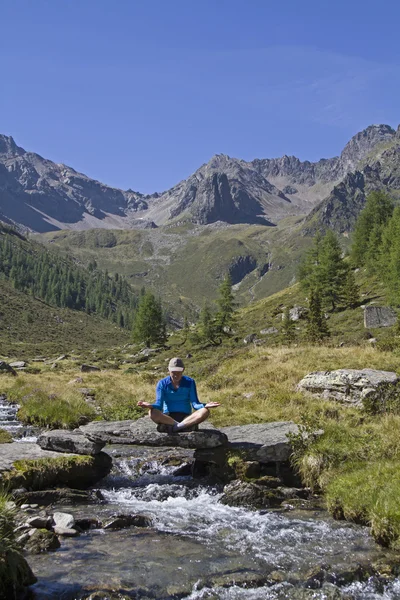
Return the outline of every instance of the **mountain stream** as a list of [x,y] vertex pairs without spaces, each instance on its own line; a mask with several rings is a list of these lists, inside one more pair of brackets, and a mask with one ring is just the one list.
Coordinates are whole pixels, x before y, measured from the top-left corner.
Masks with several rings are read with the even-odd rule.
[[[94,506],[59,506],[55,508],[72,514],[76,517],[95,517],[102,521],[114,514],[143,514],[151,517],[154,526],[147,528],[132,528],[115,531],[93,529],[75,538],[63,538],[60,549],[54,552],[27,557],[38,581],[32,588],[36,600],[74,600],[83,598],[161,600],[281,600],[285,599],[366,600],[400,599],[400,580],[385,581],[375,576],[361,583],[346,575],[361,562],[385,560],[385,552],[376,545],[365,527],[333,520],[322,510],[253,510],[227,506],[221,503],[222,487],[205,480],[194,480],[176,467],[191,461],[191,451],[168,448],[159,449],[112,446],[107,451],[113,456],[113,472],[97,485],[104,502]],[[310,573],[323,569],[331,575],[321,584],[310,583]],[[93,590],[102,590],[102,595],[94,594]]]

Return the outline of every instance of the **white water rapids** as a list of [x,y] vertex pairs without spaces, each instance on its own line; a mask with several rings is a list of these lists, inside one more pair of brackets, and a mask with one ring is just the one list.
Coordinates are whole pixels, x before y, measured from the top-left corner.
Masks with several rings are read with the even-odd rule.
[[[173,476],[174,467],[162,466],[162,459],[174,449],[157,450],[159,456],[154,460],[154,449],[147,460],[143,460],[144,449],[137,449],[135,458],[114,458],[115,470],[99,485],[105,501],[101,506],[79,507],[56,507],[80,516],[95,516],[102,520],[114,514],[145,514],[153,519],[153,527],[149,529],[132,528],[118,531],[93,530],[77,538],[62,540],[62,548],[56,552],[28,558],[39,581],[33,588],[36,600],[74,600],[88,596],[81,590],[119,590],[120,597],[148,600],[318,600],[400,600],[400,584],[398,580],[389,583],[373,578],[366,582],[336,585],[327,582],[319,589],[304,588],[305,573],[321,565],[328,565],[331,573],[343,573],[351,565],[381,556],[383,551],[375,545],[366,528],[330,519],[326,512],[309,512],[255,511],[223,505],[219,502],[223,489],[190,478]],[[282,580],[274,584],[265,582],[272,573],[281,573]],[[110,593],[100,598],[117,598]]]

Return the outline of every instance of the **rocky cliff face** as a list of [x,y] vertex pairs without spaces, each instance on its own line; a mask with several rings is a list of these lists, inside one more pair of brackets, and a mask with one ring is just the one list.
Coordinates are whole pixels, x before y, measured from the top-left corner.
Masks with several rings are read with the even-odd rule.
[[[17,146],[12,137],[0,136],[0,219],[40,232],[63,228],[84,229],[95,227],[118,228],[131,228],[161,225],[173,220],[190,220],[201,225],[214,222],[274,224],[285,216],[307,213],[325,197],[325,215],[337,214],[337,206],[342,206],[345,220],[346,202],[356,194],[359,202],[362,195],[374,185],[392,187],[398,184],[398,153],[396,139],[400,145],[400,134],[386,125],[373,125],[354,136],[346,146],[340,156],[313,163],[286,156],[276,159],[258,159],[248,162],[223,155],[216,155],[187,179],[166,192],[145,197],[137,192],[112,188],[90,178],[63,164],[56,164]],[[370,167],[375,174],[368,175],[368,183],[362,187],[359,176],[346,177],[364,161],[363,178]],[[386,145],[388,149],[377,157],[375,150]],[[356,211],[356,203],[351,210]]]
[[305,233],[311,233],[318,229],[333,229],[339,233],[345,233],[352,230],[359,214],[364,206],[366,198],[371,191],[380,190],[385,192],[395,199],[400,199],[400,126],[397,133],[391,136],[388,148],[384,146],[372,155],[365,159],[362,171],[355,171],[346,175],[340,184],[336,185],[326,199],[314,208],[305,220]]

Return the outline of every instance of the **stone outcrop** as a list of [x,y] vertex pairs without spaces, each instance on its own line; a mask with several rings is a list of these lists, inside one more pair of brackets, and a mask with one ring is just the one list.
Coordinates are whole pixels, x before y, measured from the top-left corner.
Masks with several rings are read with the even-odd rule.
[[17,374],[14,368],[9,364],[4,361],[0,361],[0,374],[3,373],[8,373],[14,375],[14,376],[17,375]]
[[37,444],[43,449],[63,453],[69,453],[85,455],[95,455],[99,453],[105,445],[105,441],[98,441],[94,442],[90,440],[79,430],[72,431],[64,430],[52,430],[45,432],[38,437]]
[[298,426],[294,423],[289,421],[287,422],[278,422],[237,426],[233,426],[221,428],[221,432],[228,437],[230,449],[241,451],[248,461],[257,461],[262,463],[277,462],[284,462],[289,459],[291,452],[291,444],[288,435],[298,433]]
[[236,480],[224,486],[223,495],[220,500],[221,503],[231,506],[245,506],[255,508],[278,507],[285,498],[285,495],[278,489],[269,489],[265,486],[255,483]]
[[364,311],[364,324],[365,328],[373,328],[390,327],[395,325],[397,321],[397,314],[395,310],[390,307],[365,306]]
[[[67,454],[44,450],[37,444],[28,442],[22,443],[0,444],[0,480],[4,480],[9,489],[23,488],[35,490],[45,489],[54,486],[70,486],[76,488],[85,488],[93,484],[108,474],[112,465],[112,461],[109,455],[103,452],[93,456],[82,456],[75,454]],[[18,461],[24,461],[24,469],[15,469],[14,464]]]
[[87,425],[80,427],[80,430],[86,437],[95,442],[103,442],[111,444],[123,444],[142,445],[159,447],[160,446],[174,446],[184,448],[212,448],[227,445],[227,436],[209,424],[201,424],[199,430],[186,433],[183,432],[175,435],[169,435],[157,432],[155,424],[147,416],[134,421],[130,420],[122,421],[111,421],[107,422],[103,421],[92,422]]
[[336,371],[313,372],[306,375],[299,383],[297,388],[301,391],[305,391],[319,396],[323,398],[337,400],[346,404],[362,407],[366,402],[371,403],[384,403],[386,398],[394,391],[399,383],[400,379],[397,373],[370,369],[357,370],[353,369],[341,369]]

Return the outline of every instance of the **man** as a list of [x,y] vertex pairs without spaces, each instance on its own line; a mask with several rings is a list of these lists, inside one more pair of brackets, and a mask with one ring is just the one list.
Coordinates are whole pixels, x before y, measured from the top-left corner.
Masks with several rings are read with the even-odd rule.
[[[136,403],[143,408],[149,408],[149,416],[157,425],[157,431],[167,433],[170,435],[185,431],[190,431],[197,428],[198,424],[206,420],[209,416],[209,409],[220,406],[218,402],[200,403],[197,394],[195,381],[191,378],[183,375],[184,369],[184,364],[181,358],[175,357],[170,360],[168,366],[169,376],[159,381],[156,387],[156,400],[154,404],[142,401]],[[194,411],[192,414],[192,407]]]

